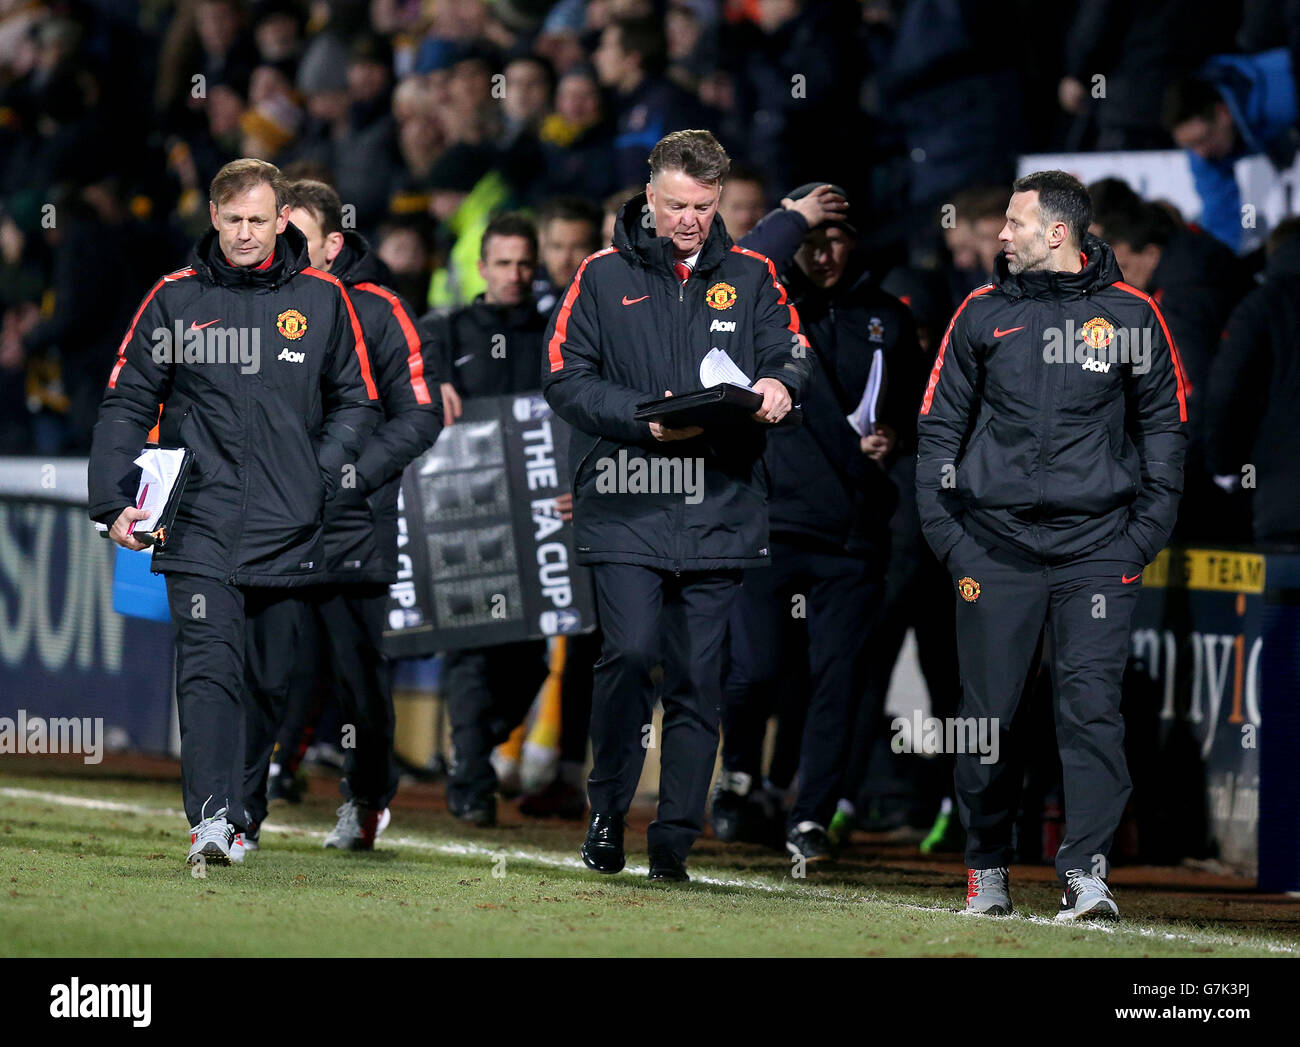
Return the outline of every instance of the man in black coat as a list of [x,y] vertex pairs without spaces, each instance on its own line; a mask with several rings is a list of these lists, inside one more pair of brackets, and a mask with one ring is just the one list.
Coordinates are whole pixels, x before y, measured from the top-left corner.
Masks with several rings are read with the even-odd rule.
[[298,623],[297,590],[326,579],[323,508],[345,483],[375,422],[377,391],[358,317],[339,280],[311,266],[304,236],[288,222],[287,188],[277,167],[246,158],[224,166],[209,191],[212,230],[199,242],[189,266],[161,278],[142,302],[119,348],[94,432],[88,472],[90,518],[108,526],[111,539],[129,549],[147,548],[130,533],[148,513],[135,505],[141,469],[133,463],[156,421],[162,447],[187,447],[195,461],[164,546],[154,548],[153,570],[165,574],[176,642],[183,787],[192,836],[188,862],[229,864],[236,834],[249,827],[244,810],[245,702],[277,708],[287,684]]
[[[392,276],[360,235],[342,229],[342,206],[336,190],[323,183],[304,179],[289,185],[290,222],[304,234],[314,266],[338,278],[349,291],[368,347],[384,416],[341,482],[339,494],[325,508],[325,554],[328,584],[315,589],[303,603],[299,656],[319,671],[325,654],[329,681],[336,686],[348,735],[338,823],[325,841],[326,848],[369,850],[387,822],[387,807],[396,790],[398,777],[393,758],[394,717],[390,666],[382,650],[389,585],[397,580],[397,501],[401,475],[407,465],[432,445],[440,430],[442,408],[431,344],[406,303],[386,285]],[[265,710],[250,703],[247,729],[245,803],[250,826],[243,839],[245,850],[258,846],[257,825],[266,817],[267,778],[278,726],[285,720],[285,709]],[[297,672],[289,704],[299,710],[311,703],[315,673]],[[297,743],[281,733],[282,749]],[[304,716],[291,718],[300,729]]]
[[1115,918],[1119,912],[1106,884],[1111,841],[1132,788],[1124,756],[1121,684],[1142,571],[1161,549],[1172,531],[1181,491],[1187,416],[1185,374],[1160,309],[1149,296],[1124,282],[1108,245],[1087,234],[1092,205],[1081,183],[1062,171],[1027,175],[1013,183],[996,283],[976,289],[957,310],[940,346],[921,406],[916,477],[918,506],[926,541],[948,568],[959,596],[956,623],[963,696],[957,719],[944,733],[947,751],[956,748],[956,800],[967,835],[968,911],[1004,915],[1012,910],[1008,872],[1021,781],[1010,731],[1046,631],[1050,636],[1055,709],[1066,802],[1066,833],[1055,859],[1064,894],[1056,919]]
[[1295,414],[1300,392],[1300,219],[1292,218],[1284,221],[1270,234],[1264,284],[1244,298],[1229,318],[1224,338],[1211,367],[1205,404],[1205,443],[1209,467],[1224,489],[1247,492],[1251,499],[1254,541],[1262,545],[1292,547],[1300,546],[1300,484],[1296,483],[1297,437]]
[[620,212],[613,245],[584,260],[548,328],[542,385],[549,404],[575,430],[570,447],[578,562],[592,565],[604,642],[595,674],[591,728],[594,763],[587,790],[593,813],[582,855],[589,868],[613,874],[624,867],[623,820],[635,793],[647,746],[657,744],[651,720],[654,692],[651,670],[662,661],[664,710],[659,813],[649,832],[651,879],[686,880],[685,858],[701,828],[716,749],[725,624],[744,569],[766,564],[769,554],[762,428],[743,416],[729,424],[675,427],[634,419],[638,404],[667,394],[691,392],[706,384],[705,359],[725,353],[763,399],[754,419],[770,424],[783,419],[808,382],[811,352],[771,261],[733,245],[715,211],[730,160],[710,133],[680,130],[664,137],[651,152],[648,192],[627,202]]
[[[443,317],[428,317],[446,377],[442,390],[450,423],[460,416],[463,399],[538,391],[546,317],[539,313],[531,293],[538,248],[536,230],[530,219],[507,213],[492,220],[483,234],[478,267],[487,287],[475,300]],[[446,787],[449,811],[465,822],[481,827],[496,824],[498,779],[490,760],[493,748],[504,741],[525,716],[547,674],[545,641],[525,641],[447,652],[443,686],[451,725],[454,761]]]
[[[914,322],[905,305],[879,288],[857,248],[858,233],[845,213],[812,228],[781,274],[815,352],[813,372],[803,396],[804,424],[770,433],[764,459],[770,478],[771,567],[746,571],[742,593],[732,608],[729,670],[724,689],[724,778],[714,799],[713,822],[722,837],[728,835],[727,814],[743,811],[743,801],[760,775],[762,739],[772,696],[784,666],[783,650],[806,650],[808,665],[796,704],[806,706],[798,766],[799,794],[787,817],[784,840],[789,853],[810,862],[834,856],[825,830],[834,812],[862,684],[862,648],[868,622],[878,602],[889,545],[888,527],[898,492],[881,465],[899,443],[912,444],[922,380]],[[844,189],[809,184],[792,191],[786,199],[797,202],[816,194],[845,199]],[[802,626],[807,631],[794,646],[782,639]]]

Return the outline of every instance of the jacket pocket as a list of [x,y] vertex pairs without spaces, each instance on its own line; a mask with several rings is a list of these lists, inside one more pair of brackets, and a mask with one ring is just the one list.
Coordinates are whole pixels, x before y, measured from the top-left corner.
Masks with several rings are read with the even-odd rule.
[[967,444],[956,467],[956,491],[969,500],[978,500],[987,489],[986,477],[988,467],[982,454],[982,444],[986,442],[992,427],[994,416],[991,412],[988,417],[977,427]]
[[[582,455],[573,473],[571,491],[576,497],[581,490],[584,479],[584,473],[589,475],[595,467],[593,463],[598,459],[598,453],[605,444],[612,449],[621,446],[615,442],[602,437],[597,437],[589,450]],[[573,435],[577,435],[576,429]]]

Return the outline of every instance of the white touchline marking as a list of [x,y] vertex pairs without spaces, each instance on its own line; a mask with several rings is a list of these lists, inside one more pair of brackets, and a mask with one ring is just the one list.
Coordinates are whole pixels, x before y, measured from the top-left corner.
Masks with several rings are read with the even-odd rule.
[[[1049,918],[1016,912],[1012,916],[987,918],[997,923],[1023,921],[1039,926],[1081,931],[1186,941],[1194,944],[1262,947],[1277,953],[1298,953],[1300,948],[1263,939],[1238,939],[1228,935],[1209,933],[1175,933],[1156,927],[1143,927],[1126,921],[1116,924],[1080,922],[1061,923]],[[964,910],[940,906],[931,906],[848,892],[840,894],[809,887],[799,887],[758,880],[703,875],[693,872],[691,882],[788,894],[830,902],[867,904],[932,914],[968,917]],[[462,842],[437,842],[404,836],[396,837],[386,835],[381,838],[386,844],[458,857],[512,858],[538,865],[587,871],[580,858]],[[0,786],[0,796],[40,801],[70,807],[185,819],[184,811],[79,796]],[[263,831],[323,839],[328,832],[262,822]],[[628,865],[626,871],[640,876],[648,872],[648,867]]]

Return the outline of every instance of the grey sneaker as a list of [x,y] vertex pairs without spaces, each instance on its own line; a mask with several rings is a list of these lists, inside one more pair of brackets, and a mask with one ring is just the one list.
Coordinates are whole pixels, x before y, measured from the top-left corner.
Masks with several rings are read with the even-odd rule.
[[211,816],[206,816],[206,804],[212,800],[211,796],[204,802],[201,812],[201,819],[197,825],[190,828],[191,844],[187,859],[187,865],[206,864],[227,865],[231,863],[230,850],[235,835],[233,828],[226,819],[227,808],[223,807]]
[[1076,869],[1066,871],[1066,885],[1055,921],[1068,922],[1079,920],[1118,920],[1119,911],[1111,893],[1103,879],[1085,874],[1083,870]]
[[969,913],[996,916],[1005,916],[1013,914],[1013,906],[1009,890],[1009,870],[1005,867],[980,870],[968,869],[968,891],[965,911]]
[[336,810],[338,818],[335,828],[326,836],[323,846],[328,849],[361,850],[372,850],[376,839],[390,823],[390,813],[388,807],[380,810],[360,806],[349,799]]

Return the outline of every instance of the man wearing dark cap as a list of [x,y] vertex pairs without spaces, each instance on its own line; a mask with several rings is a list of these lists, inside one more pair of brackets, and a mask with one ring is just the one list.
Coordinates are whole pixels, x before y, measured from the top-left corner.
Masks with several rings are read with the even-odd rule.
[[836,185],[807,185],[792,191],[786,199],[794,205],[813,196],[841,202],[806,234],[781,274],[815,351],[813,371],[804,394],[804,426],[774,430],[763,455],[770,479],[771,569],[746,571],[741,594],[732,607],[729,670],[724,690],[724,769],[714,801],[713,822],[722,837],[730,835],[760,774],[764,728],[786,661],[782,651],[807,652],[807,672],[793,672],[807,683],[790,704],[807,707],[798,761],[799,790],[785,827],[786,849],[795,857],[812,863],[834,856],[825,830],[834,812],[861,686],[861,648],[869,618],[879,598],[889,543],[889,520],[898,495],[883,466],[900,441],[910,443],[922,375],[914,325],[906,306],[879,288],[857,248],[858,233],[849,216],[846,192]]

